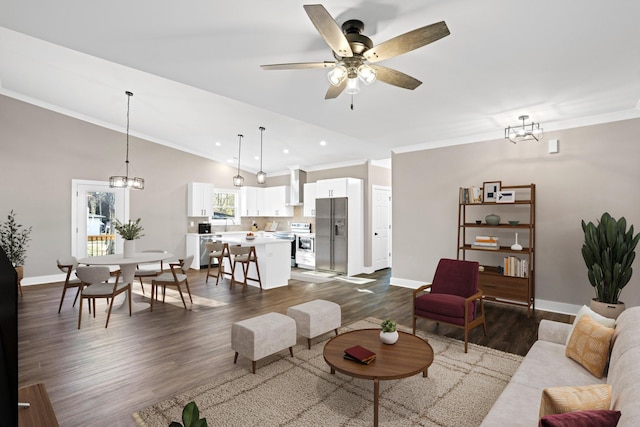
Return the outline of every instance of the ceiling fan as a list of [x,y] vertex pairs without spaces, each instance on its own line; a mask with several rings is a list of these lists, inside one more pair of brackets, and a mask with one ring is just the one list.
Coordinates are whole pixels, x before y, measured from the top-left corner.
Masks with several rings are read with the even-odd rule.
[[337,97],[343,92],[353,95],[359,92],[361,82],[368,86],[377,80],[399,87],[412,90],[418,87],[422,82],[404,73],[375,63],[397,56],[429,44],[450,34],[448,27],[444,21],[422,27],[393,38],[375,46],[370,38],[363,34],[364,22],[354,19],[348,20],[340,26],[321,4],[303,6],[313,24],[332,50],[335,61],[260,65],[265,70],[280,70],[314,68],[331,68],[328,74],[330,85],[324,99],[332,99]]

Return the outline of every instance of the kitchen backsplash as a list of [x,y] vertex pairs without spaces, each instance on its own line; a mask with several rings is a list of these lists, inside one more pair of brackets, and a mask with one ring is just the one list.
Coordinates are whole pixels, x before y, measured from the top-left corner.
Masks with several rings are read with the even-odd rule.
[[[310,222],[312,225],[312,231],[314,231],[315,222],[315,218],[303,217],[303,206],[294,206],[294,217],[241,217],[241,224],[234,224],[230,221],[225,225],[212,224],[212,232],[231,231],[246,231],[250,230],[254,220],[259,230],[264,230],[268,223],[278,222],[278,230],[286,230],[290,229],[290,223],[295,222]],[[198,233],[198,224],[205,221],[202,217],[187,217],[187,233]]]

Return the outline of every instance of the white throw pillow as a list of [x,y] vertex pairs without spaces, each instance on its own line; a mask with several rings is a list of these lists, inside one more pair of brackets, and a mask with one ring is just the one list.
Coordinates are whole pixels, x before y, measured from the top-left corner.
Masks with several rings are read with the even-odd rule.
[[573,323],[571,330],[568,335],[565,344],[568,344],[570,338],[574,328],[577,323],[582,316],[587,315],[593,320],[598,323],[606,327],[611,328],[615,328],[616,319],[607,318],[597,313],[590,309],[590,307],[583,305],[577,314]]

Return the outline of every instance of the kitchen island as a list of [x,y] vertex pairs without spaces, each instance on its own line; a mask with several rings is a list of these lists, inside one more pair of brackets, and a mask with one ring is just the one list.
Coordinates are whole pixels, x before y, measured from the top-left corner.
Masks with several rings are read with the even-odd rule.
[[[231,246],[237,245],[246,246],[255,246],[263,289],[270,289],[278,287],[287,286],[290,278],[291,270],[291,241],[284,239],[278,239],[274,237],[272,233],[268,233],[256,232],[254,240],[246,240],[246,233],[233,232],[211,233],[214,240],[227,243]],[[241,265],[237,265],[235,273],[235,280],[240,282],[244,281],[244,276]],[[249,277],[257,278],[254,263],[250,263]],[[259,283],[252,281],[247,281],[248,285],[252,286],[259,287]],[[225,271],[231,271],[231,266],[225,264]],[[228,260],[225,259],[224,263],[228,264]]]

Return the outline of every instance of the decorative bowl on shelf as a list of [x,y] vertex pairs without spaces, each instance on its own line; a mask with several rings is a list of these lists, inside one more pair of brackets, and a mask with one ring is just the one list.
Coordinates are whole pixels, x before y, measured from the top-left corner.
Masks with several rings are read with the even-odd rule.
[[519,224],[520,221],[516,220],[510,220],[508,221],[511,226],[515,226]]
[[495,226],[499,225],[500,221],[500,216],[495,214],[490,214],[485,217],[485,221],[487,225]]

